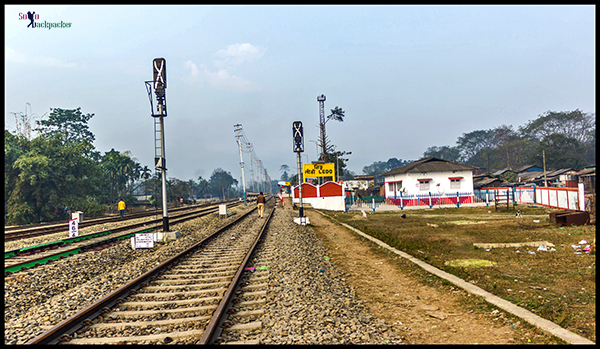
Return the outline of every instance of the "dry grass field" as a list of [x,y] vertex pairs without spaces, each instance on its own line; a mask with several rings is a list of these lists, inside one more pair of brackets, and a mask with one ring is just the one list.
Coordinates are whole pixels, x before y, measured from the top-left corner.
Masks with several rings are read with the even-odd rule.
[[[361,213],[350,212],[346,213],[330,212],[336,219],[352,226],[432,265],[455,275],[584,337],[596,341],[595,322],[596,298],[595,225],[560,227],[549,223],[549,213],[557,210],[540,207],[518,206],[514,210],[497,211],[492,207],[469,207],[413,210],[371,213],[365,219]],[[515,218],[516,209],[522,209],[522,218]],[[591,251],[584,250],[587,245],[591,245]],[[541,249],[538,243],[531,243],[543,241]],[[406,218],[401,217],[404,212]]]

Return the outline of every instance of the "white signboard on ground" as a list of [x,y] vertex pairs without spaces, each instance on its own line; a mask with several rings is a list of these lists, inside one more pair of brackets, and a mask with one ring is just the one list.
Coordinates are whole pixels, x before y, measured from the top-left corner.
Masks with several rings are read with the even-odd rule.
[[153,248],[154,246],[154,234],[152,233],[138,233],[140,234],[135,234],[131,241],[132,243],[132,248],[136,249],[145,248]]
[[78,235],[78,219],[77,218],[69,220],[69,237],[77,237]]

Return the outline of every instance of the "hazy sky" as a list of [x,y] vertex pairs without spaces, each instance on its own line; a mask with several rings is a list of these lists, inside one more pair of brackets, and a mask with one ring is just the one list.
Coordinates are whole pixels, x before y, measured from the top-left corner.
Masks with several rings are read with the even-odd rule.
[[[316,160],[319,116],[318,95],[326,95],[325,114],[338,105],[346,112],[345,122],[330,121],[326,124],[327,136],[338,150],[351,151],[349,169],[360,175],[364,166],[393,157],[405,160],[418,160],[429,146],[454,146],[459,135],[504,125],[521,126],[548,111],[571,111],[576,109],[595,114],[595,6],[69,6],[5,5],[5,129],[15,130],[14,112],[42,115],[52,108],[76,109],[95,114],[88,125],[96,137],[94,145],[100,152],[129,150],[142,166],[154,167],[154,123],[144,82],[152,79],[152,60],[161,57],[166,59],[168,116],[164,119],[168,176],[185,180],[209,177],[215,168],[222,168],[241,180],[240,160],[233,125],[241,123],[245,134],[272,179],[280,179],[280,165],[287,164],[296,174],[296,156],[292,148],[292,122],[303,121],[305,138],[304,163]],[[68,28],[44,28],[40,23],[62,23],[72,23]],[[28,27],[27,11],[35,12],[37,28]],[[248,154],[244,154],[246,183],[250,179]]]

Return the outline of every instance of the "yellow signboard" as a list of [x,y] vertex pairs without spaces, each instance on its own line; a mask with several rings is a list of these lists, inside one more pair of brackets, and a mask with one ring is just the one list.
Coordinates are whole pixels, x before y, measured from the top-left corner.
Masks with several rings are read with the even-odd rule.
[[306,182],[306,178],[321,177],[332,177],[335,182],[335,170],[334,163],[323,163],[321,164],[303,164],[303,182]]

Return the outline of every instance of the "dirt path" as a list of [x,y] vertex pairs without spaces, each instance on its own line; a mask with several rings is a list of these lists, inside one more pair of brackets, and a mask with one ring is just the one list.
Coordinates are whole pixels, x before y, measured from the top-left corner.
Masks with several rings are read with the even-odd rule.
[[421,269],[395,255],[381,253],[370,243],[362,240],[347,229],[331,222],[315,211],[306,211],[312,227],[327,247],[332,262],[343,271],[345,280],[355,288],[358,297],[366,304],[373,315],[393,325],[397,332],[404,337],[404,343],[411,344],[485,344],[558,343],[554,339],[503,311],[493,311],[475,297],[452,285],[427,285],[417,274],[422,274]]

